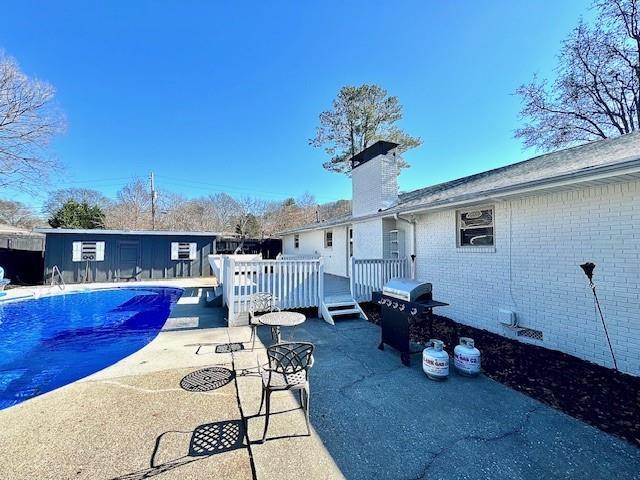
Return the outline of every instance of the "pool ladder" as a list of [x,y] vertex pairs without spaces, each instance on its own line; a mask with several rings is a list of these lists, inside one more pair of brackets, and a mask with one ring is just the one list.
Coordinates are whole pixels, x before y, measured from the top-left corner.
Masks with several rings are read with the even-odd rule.
[[[52,269],[51,286],[52,287],[56,286],[56,285],[61,289],[59,290],[63,290],[67,287],[64,281],[60,270],[58,266],[54,265]],[[57,282],[56,284],[56,280],[57,278]]]

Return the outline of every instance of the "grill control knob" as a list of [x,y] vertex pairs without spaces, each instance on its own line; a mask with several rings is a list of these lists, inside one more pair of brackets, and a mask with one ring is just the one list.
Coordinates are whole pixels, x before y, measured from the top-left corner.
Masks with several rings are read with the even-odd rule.
[[416,308],[412,308],[410,313],[412,314],[410,315],[415,315],[417,314],[417,310]]
[[398,308],[398,304],[397,302],[393,302],[393,308],[396,309]]

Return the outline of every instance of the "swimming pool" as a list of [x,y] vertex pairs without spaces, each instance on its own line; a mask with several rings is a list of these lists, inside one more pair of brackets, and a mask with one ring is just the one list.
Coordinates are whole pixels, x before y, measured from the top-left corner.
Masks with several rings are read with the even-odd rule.
[[137,351],[156,337],[182,293],[182,289],[159,287],[134,287],[75,292],[32,299],[0,302],[0,409],[6,408],[94,373]]

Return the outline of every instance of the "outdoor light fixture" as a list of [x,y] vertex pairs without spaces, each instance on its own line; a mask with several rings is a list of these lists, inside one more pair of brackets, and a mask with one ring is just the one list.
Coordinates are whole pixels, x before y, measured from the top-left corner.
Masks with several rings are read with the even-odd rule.
[[583,271],[587,277],[589,281],[589,285],[592,290],[594,298],[595,306],[600,317],[611,354],[615,370],[618,370],[616,359],[614,354],[609,336],[604,318],[599,302],[596,291],[596,287],[593,281],[593,273],[596,266],[593,262],[587,262],[580,265],[580,267]]

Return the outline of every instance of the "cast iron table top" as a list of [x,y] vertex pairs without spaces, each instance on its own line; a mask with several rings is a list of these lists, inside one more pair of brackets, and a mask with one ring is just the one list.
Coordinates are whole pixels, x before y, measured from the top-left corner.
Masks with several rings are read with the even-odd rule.
[[272,312],[259,316],[259,322],[264,325],[274,327],[290,327],[302,324],[306,319],[305,315],[295,312],[284,311],[280,312]]
[[[277,343],[281,343],[281,338],[280,327],[294,327],[294,331],[296,326],[302,324],[306,319],[305,315],[296,312],[283,311],[279,312],[271,312],[260,316],[259,319],[260,324],[271,327],[272,331],[272,339],[274,336]],[[291,337],[293,340],[293,331]]]

